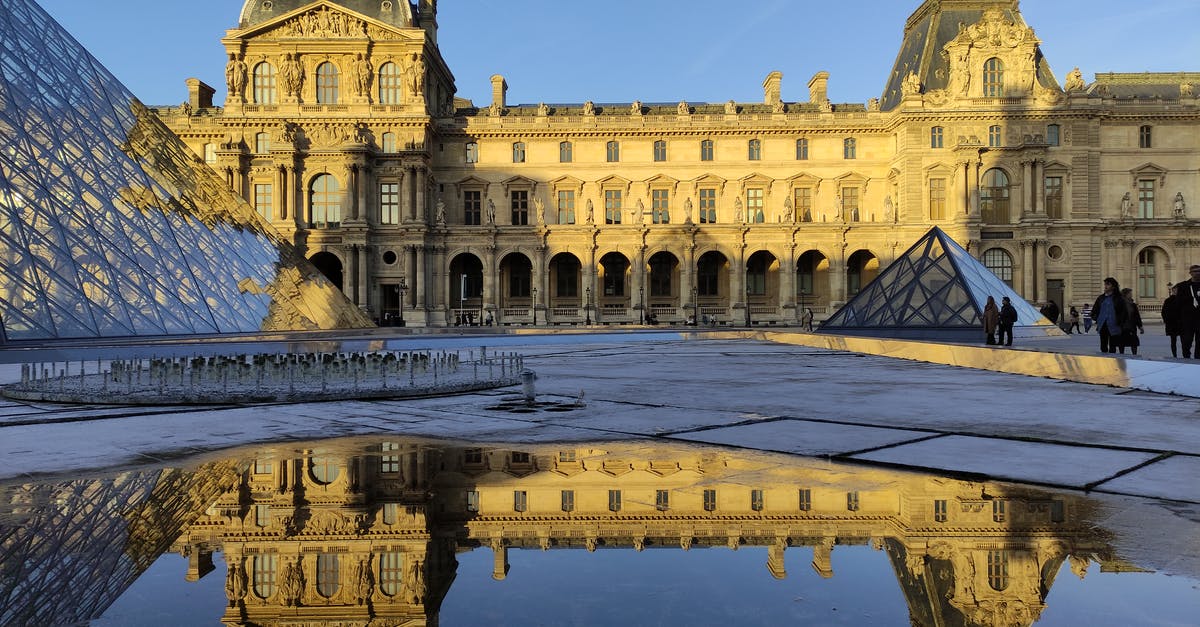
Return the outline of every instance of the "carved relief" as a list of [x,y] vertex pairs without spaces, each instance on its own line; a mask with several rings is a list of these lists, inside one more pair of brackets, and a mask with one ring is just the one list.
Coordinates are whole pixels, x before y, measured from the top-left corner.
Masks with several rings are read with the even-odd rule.
[[327,39],[332,38],[361,38],[367,35],[366,23],[361,19],[324,7],[323,8],[294,18],[286,22],[273,33],[279,37],[313,38]]

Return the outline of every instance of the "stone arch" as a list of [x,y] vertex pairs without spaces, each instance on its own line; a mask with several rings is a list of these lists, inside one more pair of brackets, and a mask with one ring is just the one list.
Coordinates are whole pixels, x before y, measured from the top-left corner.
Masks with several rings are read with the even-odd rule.
[[827,307],[831,300],[830,279],[830,258],[818,249],[810,249],[805,251],[797,258],[796,279],[797,302],[800,307]]
[[340,290],[343,290],[344,284],[344,266],[343,261],[339,256],[332,252],[328,251],[320,251],[311,256],[309,260],[324,276]]
[[847,297],[854,295],[876,278],[880,269],[880,258],[871,251],[866,249],[858,249],[847,258],[846,275]]
[[448,283],[446,292],[449,296],[449,309],[453,312],[448,322],[456,325],[478,323],[481,319],[481,313],[483,306],[483,263],[474,253],[462,252],[452,257],[447,269],[448,273],[447,277]]
[[551,257],[548,267],[548,294],[545,303],[548,307],[554,307],[558,303],[571,306],[576,306],[582,294],[582,262],[575,254],[568,252],[560,252]]

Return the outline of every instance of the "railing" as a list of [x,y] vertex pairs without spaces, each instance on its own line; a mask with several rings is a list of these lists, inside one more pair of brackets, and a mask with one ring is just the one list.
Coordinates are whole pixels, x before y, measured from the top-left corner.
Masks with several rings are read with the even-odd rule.
[[750,311],[751,315],[770,315],[778,313],[778,308],[771,305],[750,305]]

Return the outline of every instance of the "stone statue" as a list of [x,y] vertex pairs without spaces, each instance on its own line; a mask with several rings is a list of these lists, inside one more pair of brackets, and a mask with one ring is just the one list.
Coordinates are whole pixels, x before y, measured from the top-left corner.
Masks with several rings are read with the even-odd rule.
[[546,224],[545,217],[545,206],[543,200],[539,197],[534,197],[533,203],[535,208],[537,224],[542,225]]
[[685,200],[683,207],[684,215],[684,224],[692,224],[692,220],[691,215],[692,215],[693,205],[691,198],[690,197]]
[[303,591],[303,579],[299,562],[299,557],[297,560],[288,564],[285,568],[280,585],[280,603],[285,606],[298,607],[300,602]]
[[904,96],[919,94],[921,91],[921,81],[915,72],[910,71],[904,78],[901,89]]
[[492,225],[496,224],[496,209],[495,204],[492,199],[488,199],[486,206],[486,216],[487,224]]
[[885,197],[884,204],[884,219],[885,223],[891,223],[895,222],[895,212],[892,197],[889,195]]
[[742,202],[740,197],[735,198],[734,205],[735,214],[734,215],[734,219],[735,223],[743,223],[743,207]]
[[1120,209],[1120,215],[1122,219],[1127,219],[1131,218],[1133,214],[1134,204],[1132,200],[1130,192],[1126,192],[1122,199]]
[[542,102],[538,104],[537,115],[540,117],[545,117],[549,115],[549,106]]
[[180,104],[180,112],[183,116],[187,117],[191,116],[193,111],[190,102],[186,101]]
[[358,95],[365,97],[369,95],[373,74],[373,67],[369,60],[365,58],[363,54],[359,53],[356,60],[352,66]]
[[844,222],[843,207],[843,201],[840,193],[835,196],[834,207],[835,221],[839,223]]
[[591,100],[584,102],[583,110],[583,114],[587,116],[595,115],[595,109],[594,104]]
[[586,224],[593,224],[594,220],[594,207],[592,199],[589,198],[586,203]]
[[410,67],[410,91],[416,98],[423,98],[425,89],[426,69],[425,63],[423,59],[420,55],[414,54],[412,63]]
[[1078,67],[1076,67],[1067,75],[1063,90],[1069,93],[1082,90],[1085,88],[1085,84],[1082,73]]
[[879,98],[869,98],[867,105],[868,112],[879,112],[881,109]]
[[794,221],[794,207],[791,196],[784,199],[783,208],[780,213],[778,219],[779,223],[790,223]]
[[1190,83],[1182,83],[1180,86],[1180,97],[1192,97],[1194,94],[1194,86]]
[[689,115],[690,111],[688,103],[685,101],[681,101],[677,106],[677,111],[678,115]]
[[786,107],[785,103],[781,100],[777,100],[772,103],[772,113],[777,113],[777,114],[786,112]]
[[1179,218],[1186,218],[1186,206],[1182,192],[1178,192],[1174,199],[1173,208],[1174,217]]
[[245,597],[247,590],[246,572],[235,563],[230,563],[228,569],[226,583],[226,592],[230,607],[233,607]]
[[642,199],[638,199],[634,211],[633,220],[635,224],[641,224],[644,218],[644,211],[645,213],[644,204]]
[[436,202],[435,209],[435,223],[440,226],[444,226],[446,223],[446,217],[445,204],[441,196],[439,196]]
[[293,55],[285,52],[280,59],[280,81],[286,95],[294,97],[298,96],[303,84],[303,69],[298,59],[298,55]]
[[725,113],[728,115],[733,115],[737,113],[737,107],[735,101],[732,99],[725,103]]
[[241,100],[243,96],[243,91],[247,81],[247,66],[239,55],[230,55],[230,59],[227,64],[225,74],[227,82],[228,94],[231,99],[237,100]]
[[424,600],[426,592],[426,587],[424,577],[424,566],[422,562],[418,560],[412,560],[412,562],[405,580],[405,601],[410,604],[415,605],[421,604]]
[[369,557],[365,560],[359,561],[356,568],[354,594],[356,601],[359,605],[365,605],[370,599],[374,584],[372,571],[369,563],[370,559]]
[[631,115],[641,115],[643,106],[642,102],[639,100],[635,100],[631,105],[630,111]]

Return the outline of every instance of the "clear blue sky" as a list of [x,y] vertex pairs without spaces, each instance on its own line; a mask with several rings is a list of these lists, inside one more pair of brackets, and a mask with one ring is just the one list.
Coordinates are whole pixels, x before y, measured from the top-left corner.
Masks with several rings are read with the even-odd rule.
[[[921,0],[873,0],[818,2],[811,0],[753,0],[737,2],[709,0],[611,0],[601,3],[572,0],[441,0],[439,45],[457,80],[458,95],[484,104],[490,100],[490,75],[498,73],[507,77],[510,103],[621,102],[689,102],[761,101],[761,82],[771,70],[784,72],[783,99],[791,101],[807,100],[807,81],[819,70],[830,71],[829,93],[834,102],[861,102],[880,95],[897,54],[905,21]],[[147,105],[176,104],[186,99],[185,78],[197,77],[218,89],[217,102],[224,101],[224,55],[219,39],[236,25],[244,0],[115,0],[40,0],[41,4]],[[1043,51],[1060,80],[1077,65],[1089,81],[1095,72],[1200,71],[1200,0],[1023,0],[1020,10],[1043,42]]]

